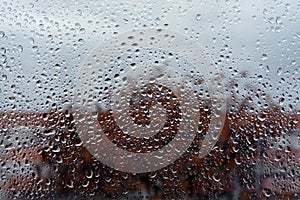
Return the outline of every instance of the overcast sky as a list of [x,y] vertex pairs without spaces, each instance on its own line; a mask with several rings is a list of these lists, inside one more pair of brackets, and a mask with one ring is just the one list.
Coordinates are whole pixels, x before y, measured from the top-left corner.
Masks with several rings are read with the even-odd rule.
[[[168,29],[180,32],[193,40],[206,49],[221,72],[224,76],[224,83],[227,84],[234,79],[238,84],[236,89],[240,92],[234,97],[241,101],[246,96],[252,95],[250,88],[262,88],[274,102],[286,107],[292,106],[292,110],[300,109],[299,96],[300,86],[299,82],[300,50],[300,1],[239,1],[171,1],[128,1],[91,1],[87,2],[67,1],[25,1],[19,2],[11,0],[0,4],[0,51],[1,57],[0,78],[0,110],[48,110],[53,102],[60,104],[69,104],[73,99],[71,90],[75,74],[86,56],[105,39],[111,37],[114,32],[123,32],[127,30],[145,25],[149,27],[162,27],[168,23]],[[260,101],[260,97],[253,102],[255,106]],[[219,59],[227,56],[223,61],[217,63]]]

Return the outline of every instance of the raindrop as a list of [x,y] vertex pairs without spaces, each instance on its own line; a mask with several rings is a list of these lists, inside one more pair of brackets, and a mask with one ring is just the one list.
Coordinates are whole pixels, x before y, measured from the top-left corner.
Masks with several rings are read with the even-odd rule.
[[300,32],[298,32],[294,34],[294,36],[296,39],[300,39]]
[[195,18],[197,21],[200,21],[202,17],[202,15],[201,14],[197,14]]
[[268,14],[268,11],[265,7],[263,10],[263,14],[266,15]]
[[263,60],[267,60],[268,59],[268,55],[265,53],[264,52],[261,56],[262,61]]
[[161,19],[158,17],[155,18],[155,22],[158,26],[161,22]]
[[3,74],[2,73],[1,78],[4,82],[5,81],[7,80],[7,75]]
[[278,24],[282,24],[282,20],[281,17],[276,17],[276,23]]
[[17,47],[18,51],[23,52],[23,46],[22,45],[18,45]]
[[6,34],[2,31],[0,31],[0,38],[3,38],[5,35]]

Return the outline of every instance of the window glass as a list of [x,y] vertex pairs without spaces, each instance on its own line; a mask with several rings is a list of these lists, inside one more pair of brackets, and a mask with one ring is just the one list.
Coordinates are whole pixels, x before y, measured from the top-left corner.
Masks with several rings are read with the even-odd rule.
[[3,0],[0,5],[0,169],[0,199],[213,199],[300,199],[300,189],[300,63],[300,4],[299,0],[275,1],[250,1],[228,0],[206,1],[187,0],[177,1],[139,0],[87,1]]

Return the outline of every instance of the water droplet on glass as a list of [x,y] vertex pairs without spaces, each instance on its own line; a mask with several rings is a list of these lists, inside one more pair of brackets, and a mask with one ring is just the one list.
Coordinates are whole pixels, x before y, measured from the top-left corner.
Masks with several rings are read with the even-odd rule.
[[6,34],[2,31],[0,31],[0,38],[3,38],[5,35]]
[[195,18],[197,21],[200,21],[202,17],[202,15],[201,14],[197,14]]
[[265,53],[264,52],[261,56],[262,61],[263,60],[267,60],[268,59],[268,55]]
[[161,22],[161,19],[158,17],[155,18],[155,22],[158,26]]
[[4,82],[5,81],[7,80],[7,75],[3,74],[2,73],[1,78]]

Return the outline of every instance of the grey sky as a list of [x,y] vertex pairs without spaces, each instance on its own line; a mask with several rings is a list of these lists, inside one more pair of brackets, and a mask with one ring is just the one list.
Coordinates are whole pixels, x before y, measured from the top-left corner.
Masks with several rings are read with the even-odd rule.
[[[237,81],[238,87],[237,101],[241,101],[246,96],[253,95],[249,90],[249,85],[264,89],[275,103],[281,103],[288,108],[290,103],[294,109],[300,109],[299,103],[300,33],[300,1],[238,1],[157,1],[112,1],[93,1],[79,3],[75,1],[25,1],[21,2],[10,0],[0,4],[0,30],[6,34],[0,40],[1,54],[6,55],[1,57],[0,78],[0,110],[48,110],[54,102],[59,104],[70,103],[73,97],[71,92],[72,82],[79,66],[90,52],[104,40],[112,36],[114,32],[121,32],[144,25],[151,27],[162,27],[168,23],[168,29],[177,31],[196,41],[207,50],[215,63],[222,57],[230,56],[217,65],[218,69],[224,74],[224,81],[227,85],[233,79]],[[257,99],[252,103],[256,105],[262,99]],[[246,72],[244,79],[241,72]]]

